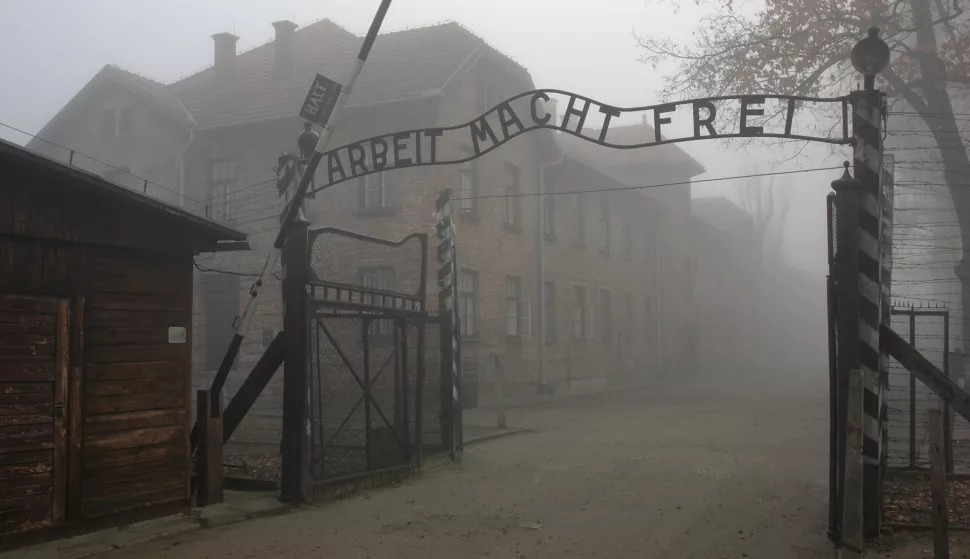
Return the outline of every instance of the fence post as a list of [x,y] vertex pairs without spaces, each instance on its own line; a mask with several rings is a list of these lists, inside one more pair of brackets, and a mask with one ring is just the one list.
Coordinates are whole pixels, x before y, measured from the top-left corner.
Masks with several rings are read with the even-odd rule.
[[[943,414],[938,407],[929,410],[930,450],[931,474],[932,520],[935,559],[949,559],[948,524],[948,513],[946,487],[946,459],[944,445],[944,429]],[[934,397],[935,406],[939,405],[939,398]]]
[[456,301],[457,291],[455,235],[452,214],[452,192],[449,188],[438,192],[436,203],[436,220],[437,252],[441,346],[441,373],[442,445],[449,450],[453,460],[459,458],[461,447],[461,415],[460,384],[458,363],[459,355],[459,326]]
[[308,324],[308,234],[309,222],[298,218],[293,224],[282,252],[283,283],[282,287],[283,303],[284,362],[283,379],[283,410],[281,455],[281,500],[290,503],[300,503],[307,499],[307,449],[305,443],[306,424],[308,420],[307,359]]
[[847,371],[846,402],[846,422],[843,430],[846,443],[844,471],[843,509],[842,520],[840,558],[849,559],[857,559],[862,556],[864,545],[863,533],[864,529],[864,460],[863,453],[864,437],[863,433],[864,413],[864,384],[862,372],[856,369]]
[[504,395],[505,367],[505,357],[497,354],[491,354],[485,360],[487,373],[491,377],[493,388],[493,398],[496,411],[496,417],[497,427],[503,429],[507,428]]
[[223,460],[222,411],[220,391],[197,390],[197,399],[198,452],[197,475],[197,505],[201,507],[223,502]]
[[[910,411],[909,418],[909,439],[910,461],[910,468],[914,470],[917,468],[917,454],[916,435],[917,431],[916,412],[917,407],[916,400],[916,375],[910,372],[909,377],[909,387],[910,391],[909,398]],[[917,348],[915,331],[916,327],[916,315],[915,308],[910,306],[908,313],[909,323],[909,337],[911,347]]]

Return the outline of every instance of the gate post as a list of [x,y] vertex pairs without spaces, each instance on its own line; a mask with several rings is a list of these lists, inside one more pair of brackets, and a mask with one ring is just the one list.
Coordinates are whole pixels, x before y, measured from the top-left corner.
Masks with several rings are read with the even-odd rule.
[[857,318],[859,368],[863,371],[865,389],[864,400],[865,420],[863,424],[864,485],[865,537],[877,537],[880,531],[882,514],[882,487],[881,466],[883,387],[880,371],[879,332],[881,321],[883,283],[880,236],[882,222],[881,199],[883,94],[874,88],[850,93],[850,101],[853,109],[854,177],[858,182],[857,197],[857,244],[847,246],[856,248],[858,277],[852,284],[858,289],[858,314],[850,315]]
[[298,218],[293,224],[282,253],[283,286],[282,284],[284,324],[283,414],[281,452],[281,500],[288,503],[301,503],[307,499],[306,432],[306,424],[308,420],[307,403],[308,396],[307,383],[308,299],[307,292],[308,278],[308,234],[309,222]]
[[[880,169],[880,192],[881,222],[880,226],[881,256],[880,284],[882,291],[880,325],[891,328],[892,305],[891,298],[892,260],[893,256],[892,245],[893,210],[894,196],[894,156],[886,153],[882,158]],[[881,349],[879,357],[879,377],[881,389],[880,425],[881,429],[880,476],[879,475],[880,519],[882,516],[882,483],[888,463],[889,442],[888,425],[888,414],[890,359],[889,353]]]
[[452,213],[452,192],[449,188],[439,191],[436,201],[436,210],[437,258],[438,270],[440,330],[441,340],[440,349],[442,353],[440,381],[442,445],[448,449],[453,460],[460,456],[462,435],[461,430],[460,372],[458,367],[459,351],[459,326],[456,301],[457,281],[455,252],[454,227]]
[[849,174],[849,163],[846,161],[843,176],[831,183],[835,196],[835,247],[833,263],[831,267],[832,284],[834,288],[836,365],[837,419],[837,448],[838,458],[836,462],[838,483],[836,501],[840,510],[837,516],[838,537],[843,543],[846,539],[845,526],[849,512],[846,508],[847,495],[849,448],[847,438],[849,396],[849,375],[859,369],[859,281],[857,277],[859,273],[858,244],[858,204],[859,182]]

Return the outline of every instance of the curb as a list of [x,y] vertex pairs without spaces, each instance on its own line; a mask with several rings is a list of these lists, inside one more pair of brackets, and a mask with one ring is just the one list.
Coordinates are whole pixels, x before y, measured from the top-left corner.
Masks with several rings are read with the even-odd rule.
[[513,428],[508,430],[483,436],[467,441],[463,443],[465,447],[471,446],[515,435],[535,432],[535,430],[531,428]]

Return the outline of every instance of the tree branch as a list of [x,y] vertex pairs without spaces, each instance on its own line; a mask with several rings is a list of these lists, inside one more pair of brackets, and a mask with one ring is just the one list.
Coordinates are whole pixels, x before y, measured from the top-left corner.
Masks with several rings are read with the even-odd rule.
[[917,112],[924,113],[929,112],[929,108],[925,102],[913,89],[909,87],[895,71],[890,67],[883,71],[881,75]]

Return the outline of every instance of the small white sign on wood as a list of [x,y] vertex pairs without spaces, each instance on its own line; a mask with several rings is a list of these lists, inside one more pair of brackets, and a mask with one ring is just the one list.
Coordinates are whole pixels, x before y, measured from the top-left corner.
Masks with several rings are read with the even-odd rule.
[[186,328],[184,327],[168,327],[168,342],[171,344],[182,344],[186,343],[187,339]]

